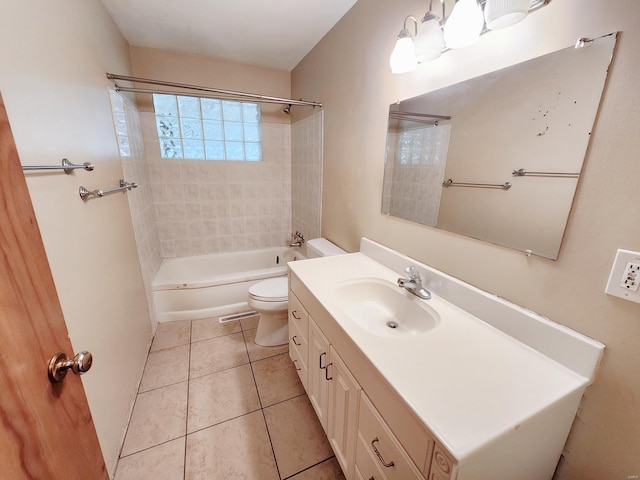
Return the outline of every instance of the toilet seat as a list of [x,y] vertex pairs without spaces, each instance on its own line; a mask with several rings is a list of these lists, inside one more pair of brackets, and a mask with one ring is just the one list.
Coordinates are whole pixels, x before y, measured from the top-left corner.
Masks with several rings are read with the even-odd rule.
[[288,302],[288,280],[286,276],[283,276],[260,281],[249,288],[249,298],[261,302]]

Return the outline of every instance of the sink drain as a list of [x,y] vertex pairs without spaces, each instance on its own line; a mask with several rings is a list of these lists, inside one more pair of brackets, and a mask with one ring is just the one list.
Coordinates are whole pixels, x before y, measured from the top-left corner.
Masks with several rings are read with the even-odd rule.
[[394,329],[398,328],[398,323],[394,321],[388,321],[386,324],[386,326],[392,329]]

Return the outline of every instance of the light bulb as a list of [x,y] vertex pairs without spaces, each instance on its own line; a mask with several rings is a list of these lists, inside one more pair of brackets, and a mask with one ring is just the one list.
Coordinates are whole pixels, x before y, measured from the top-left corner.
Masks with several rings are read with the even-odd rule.
[[420,30],[414,41],[416,56],[418,62],[425,62],[439,58],[445,46],[444,35],[436,16],[430,10],[422,20]]
[[390,57],[390,63],[391,69],[393,74],[405,73],[416,69],[417,63],[415,52],[414,44],[410,34],[407,29],[403,29],[398,37],[398,39]]
[[527,16],[531,1],[529,0],[487,0],[485,4],[484,13],[487,28],[493,30],[508,27],[522,20]]
[[474,43],[478,40],[484,25],[484,19],[482,10],[476,0],[459,0],[456,4],[444,27],[444,37],[447,48],[462,48],[470,45]]

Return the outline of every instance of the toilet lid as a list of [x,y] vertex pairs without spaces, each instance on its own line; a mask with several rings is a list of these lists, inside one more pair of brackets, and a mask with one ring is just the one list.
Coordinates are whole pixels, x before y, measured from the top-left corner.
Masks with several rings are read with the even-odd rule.
[[282,277],[277,277],[258,282],[249,288],[249,292],[250,296],[257,300],[264,301],[279,302],[288,300],[288,280],[286,276]]

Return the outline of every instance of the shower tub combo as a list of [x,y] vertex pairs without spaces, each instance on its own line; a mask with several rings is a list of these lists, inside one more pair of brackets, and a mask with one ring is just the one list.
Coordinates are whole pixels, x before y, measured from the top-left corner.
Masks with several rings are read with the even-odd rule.
[[267,249],[164,259],[153,282],[153,296],[159,322],[199,319],[230,314],[249,310],[247,302],[249,287],[261,280],[274,277],[285,276],[288,270],[287,262],[304,258],[296,248],[284,247],[276,247]]

